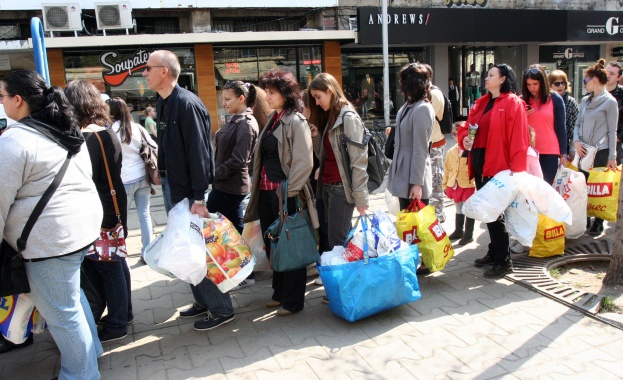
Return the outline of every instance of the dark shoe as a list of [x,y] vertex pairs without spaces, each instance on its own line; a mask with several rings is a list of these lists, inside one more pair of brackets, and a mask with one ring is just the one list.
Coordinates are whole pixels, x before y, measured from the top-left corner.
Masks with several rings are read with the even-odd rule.
[[464,232],[463,227],[465,220],[465,215],[463,214],[456,214],[455,226],[455,230],[449,237],[450,240],[456,240],[461,238],[464,236]]
[[[108,317],[108,315],[104,315],[106,316],[102,316],[98,322],[97,320],[97,325],[102,326],[105,324]],[[131,325],[133,323],[134,319],[133,315],[132,317],[128,317],[127,324],[127,325]]]
[[328,297],[327,296],[323,296],[322,299],[322,303],[325,304],[329,304],[329,302],[330,302]]
[[274,308],[280,306],[282,303],[280,301],[270,300],[271,301],[266,302],[266,308]]
[[143,264],[143,265],[147,265],[147,264],[143,257],[141,256],[139,260],[139,262]]
[[32,345],[33,341],[34,341],[33,334],[28,335],[30,336],[22,343],[20,344],[15,344],[7,340],[3,337],[0,334],[0,354],[8,352],[17,349],[23,348]]
[[205,331],[213,329],[225,324],[229,323],[235,319],[234,313],[229,314],[231,315],[224,316],[208,312],[207,316],[202,320],[194,323],[194,329],[197,331]]
[[479,268],[484,266],[493,265],[495,261],[493,257],[490,255],[488,254],[482,258],[478,259],[477,258],[474,262],[475,267]]
[[430,269],[424,266],[419,266],[416,271],[416,275],[427,275],[431,273]]
[[207,309],[196,303],[192,303],[194,304],[189,308],[185,310],[180,312],[180,318],[190,318],[198,316],[207,313],[208,311]]
[[465,225],[465,231],[463,236],[459,242],[458,241],[458,245],[465,245],[470,243],[473,242],[473,233],[475,222],[475,220],[471,218],[466,218]]
[[488,278],[500,278],[504,277],[505,274],[510,273],[513,271],[512,265],[509,263],[510,264],[500,265],[495,265],[490,269],[486,271],[483,273],[483,277]]
[[103,329],[98,331],[98,336],[99,338],[101,343],[107,343],[123,339],[128,336],[127,335],[127,331],[123,332],[113,333],[105,329]]
[[595,218],[595,220],[589,230],[589,235],[594,236],[598,236],[602,234],[604,230],[603,223],[603,219],[601,219]]

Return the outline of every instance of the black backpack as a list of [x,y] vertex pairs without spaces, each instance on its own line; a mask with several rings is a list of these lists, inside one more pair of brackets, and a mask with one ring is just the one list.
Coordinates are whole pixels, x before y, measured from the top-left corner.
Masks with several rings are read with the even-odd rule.
[[[443,115],[441,120],[435,117],[440,126],[442,133],[447,134],[452,132],[453,119],[452,110],[450,101],[446,95],[442,92],[444,100],[444,110]],[[439,87],[433,86],[434,89]]]
[[340,149],[343,159],[343,163],[347,173],[347,178],[349,182],[349,186],[352,187],[350,181],[352,177],[350,158],[347,151],[347,145],[350,144],[363,149],[367,145],[368,163],[367,167],[368,181],[367,185],[369,194],[378,189],[381,185],[389,168],[390,164],[379,144],[372,136],[368,129],[364,127],[364,137],[361,143],[352,140],[346,137],[344,133],[340,133]]

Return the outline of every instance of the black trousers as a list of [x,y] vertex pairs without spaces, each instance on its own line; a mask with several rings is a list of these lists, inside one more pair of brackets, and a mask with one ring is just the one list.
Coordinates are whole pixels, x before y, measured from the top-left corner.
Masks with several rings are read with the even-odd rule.
[[[307,276],[307,271],[305,267],[297,270],[284,272],[273,272],[272,286],[273,290],[272,300],[281,302],[284,309],[293,312],[298,312],[304,308],[304,301]],[[260,190],[258,210],[262,234],[265,235],[268,228],[279,216],[279,203],[276,191],[268,191]],[[270,249],[270,240],[264,236],[264,241],[266,248],[266,252],[269,258],[271,254]],[[288,210],[294,210],[294,198],[288,198]]]
[[[491,223],[487,223],[487,227],[490,237],[491,244],[489,245],[489,249],[487,254],[495,259],[495,265],[507,265],[510,261],[509,240],[509,236],[502,221],[502,216],[499,219]],[[480,190],[492,177],[486,177],[482,178],[478,175],[476,175],[475,183],[476,185],[476,189]]]

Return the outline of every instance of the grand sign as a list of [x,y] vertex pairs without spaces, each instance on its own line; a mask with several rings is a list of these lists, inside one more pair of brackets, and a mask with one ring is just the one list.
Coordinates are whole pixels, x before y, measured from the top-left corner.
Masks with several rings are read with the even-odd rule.
[[619,41],[623,40],[623,12],[593,11],[569,11],[567,28],[568,32],[568,40],[573,41]]
[[597,61],[600,56],[600,45],[541,45],[539,48],[539,62],[576,61],[590,62]]

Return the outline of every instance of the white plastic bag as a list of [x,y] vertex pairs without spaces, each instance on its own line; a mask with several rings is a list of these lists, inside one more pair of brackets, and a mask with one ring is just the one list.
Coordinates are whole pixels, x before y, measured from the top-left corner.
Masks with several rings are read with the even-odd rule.
[[517,183],[526,182],[525,179],[529,174],[524,172],[511,174],[511,170],[504,170],[497,174],[487,182],[488,183],[471,196],[463,205],[463,212],[467,218],[472,218],[486,223],[495,222],[499,217],[515,198],[518,190]]
[[386,189],[385,192],[385,200],[389,215],[390,214],[396,216],[400,210],[400,205],[398,197],[394,196],[390,193],[388,189]]
[[402,241],[399,237],[396,230],[395,225],[387,214],[381,210],[375,210],[372,217],[372,223],[377,226],[380,232],[375,234],[377,240],[376,247],[377,255],[380,256],[386,255],[392,252],[400,250]]
[[0,327],[0,331],[5,339],[15,344],[19,344],[24,343],[30,334],[32,329],[32,323],[31,318],[35,309],[34,303],[28,294],[13,295],[15,296],[0,297]]
[[587,204],[588,196],[586,183],[586,179],[582,173],[566,168],[560,168],[557,174],[555,182],[555,189],[562,197],[572,211],[572,224],[565,223],[566,238],[571,239],[576,239],[582,236],[586,230]]
[[249,247],[255,259],[254,271],[263,271],[271,269],[270,263],[266,253],[264,241],[263,239],[259,220],[256,221],[245,223],[242,234],[243,239]]
[[164,237],[167,233],[167,227],[144,249],[143,258],[149,267],[153,270],[159,273],[167,276],[172,278],[176,278],[172,273],[159,267],[160,253],[162,248],[162,244]]
[[178,278],[184,281],[197,285],[205,278],[207,272],[206,257],[206,249],[202,231],[203,223],[198,215],[190,213],[190,209],[188,199],[184,199],[173,207],[169,212],[167,224],[167,234],[163,237],[162,245],[159,256],[158,267],[170,272]]
[[537,231],[538,223],[538,211],[536,205],[532,202],[528,201],[525,196],[520,192],[518,192],[516,198],[505,211],[505,223],[507,231],[512,239],[513,238],[520,242],[524,246],[531,247]]
[[521,181],[518,185],[520,190],[528,200],[534,202],[538,210],[538,212],[557,222],[564,222],[570,224],[572,223],[572,213],[570,208],[557,191],[549,184],[543,180],[533,176],[529,179],[531,180]]
[[345,248],[341,246],[335,246],[331,251],[325,252],[321,255],[320,261],[320,265],[323,266],[339,265],[349,263],[343,257],[344,252]]

